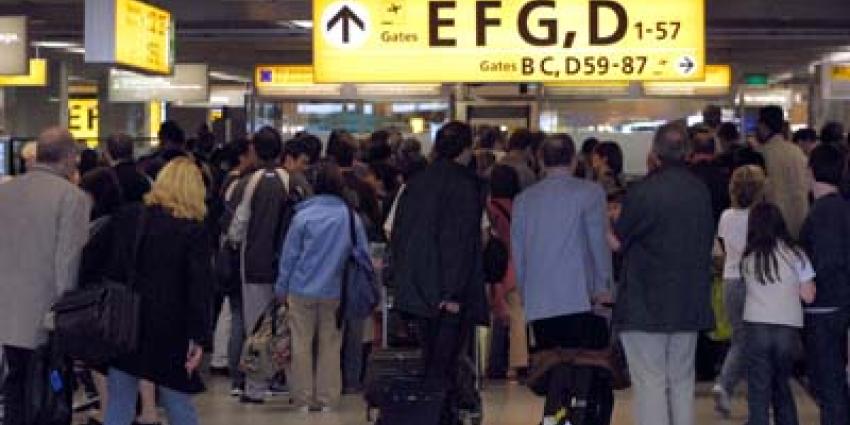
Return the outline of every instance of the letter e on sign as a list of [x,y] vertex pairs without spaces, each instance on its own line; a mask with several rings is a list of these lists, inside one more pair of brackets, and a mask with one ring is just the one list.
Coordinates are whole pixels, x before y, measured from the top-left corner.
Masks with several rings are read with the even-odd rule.
[[354,48],[362,46],[368,39],[371,29],[371,24],[368,9],[356,1],[339,1],[330,4],[322,13],[321,21],[318,25],[326,42],[338,48]]

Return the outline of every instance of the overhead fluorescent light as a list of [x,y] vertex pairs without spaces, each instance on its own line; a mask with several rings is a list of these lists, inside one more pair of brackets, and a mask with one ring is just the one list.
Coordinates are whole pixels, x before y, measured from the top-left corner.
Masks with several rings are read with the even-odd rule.
[[292,20],[291,23],[296,26],[301,28],[308,29],[312,29],[313,27],[313,21],[311,20]]
[[246,84],[251,82],[250,78],[248,78],[241,76],[224,72],[218,71],[209,71],[209,77],[214,79],[226,81],[230,81],[242,83]]
[[357,84],[356,89],[357,93],[362,96],[439,96],[442,92],[442,84]]
[[86,51],[85,48],[81,47],[69,47],[64,49],[66,52],[77,54],[84,55]]
[[66,41],[39,41],[31,43],[32,47],[41,48],[66,49],[75,48],[80,48],[81,46],[79,43]]

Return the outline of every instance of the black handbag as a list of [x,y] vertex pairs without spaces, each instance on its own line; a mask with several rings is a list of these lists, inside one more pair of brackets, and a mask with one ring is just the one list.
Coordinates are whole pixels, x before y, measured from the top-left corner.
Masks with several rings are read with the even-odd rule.
[[72,406],[74,387],[74,376],[72,364],[58,349],[55,339],[51,338],[49,342],[41,346],[34,351],[26,370],[26,382],[23,409],[24,425],[71,425],[73,413]]
[[54,306],[56,343],[68,357],[94,365],[104,363],[120,355],[135,352],[138,348],[141,299],[134,287],[137,276],[136,263],[146,224],[146,211],[142,209],[130,257],[126,263],[127,270],[124,282],[116,282],[104,277],[103,283],[92,288],[70,291],[63,295]]

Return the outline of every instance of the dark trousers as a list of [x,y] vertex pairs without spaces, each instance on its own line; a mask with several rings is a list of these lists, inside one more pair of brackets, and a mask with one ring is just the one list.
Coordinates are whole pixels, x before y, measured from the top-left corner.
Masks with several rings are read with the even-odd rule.
[[543,351],[558,348],[570,348],[603,349],[609,345],[610,339],[608,325],[605,318],[589,312],[561,316],[539,320],[532,322],[535,344],[534,351]]
[[508,325],[496,320],[494,320],[491,326],[491,330],[489,352],[489,357],[487,375],[493,379],[505,379],[509,368],[509,355],[510,343],[509,339],[510,329]]
[[27,384],[26,379],[28,366],[32,359],[34,352],[31,350],[8,346],[3,347],[4,355],[8,368],[8,372],[3,386],[4,404],[4,412],[3,425],[22,425],[24,421],[25,389]]
[[459,368],[460,357],[463,352],[465,340],[468,334],[468,326],[464,326],[460,316],[444,313],[442,317],[433,319],[423,319],[419,321],[421,344],[423,350],[425,369],[425,382],[428,387],[445,389],[446,395],[440,425],[455,425],[459,423],[459,389],[457,377]]
[[799,425],[795,401],[789,383],[793,371],[795,346],[799,337],[799,331],[791,327],[778,325],[745,323],[747,338],[744,349],[747,367],[749,420],[747,425],[770,425],[770,411],[772,407],[775,425]]
[[807,367],[811,386],[814,391],[820,410],[821,425],[847,425],[850,421],[850,398],[846,376],[846,367],[848,359],[848,327],[850,327],[850,308],[844,308],[833,313],[817,314],[806,314],[804,331],[806,346]]
[[[539,352],[559,348],[603,349],[608,347],[610,340],[608,324],[605,318],[588,312],[561,316],[539,320],[532,322],[535,344],[534,351]],[[544,417],[554,416],[562,407],[564,403],[564,388],[561,384],[566,378],[562,377],[569,375],[569,371],[562,368],[555,368],[550,377],[551,381],[544,406]]]

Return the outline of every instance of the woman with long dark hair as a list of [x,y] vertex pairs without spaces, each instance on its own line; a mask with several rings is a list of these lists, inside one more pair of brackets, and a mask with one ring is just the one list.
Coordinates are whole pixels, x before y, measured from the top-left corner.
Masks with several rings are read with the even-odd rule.
[[606,141],[595,146],[591,158],[591,164],[594,178],[603,188],[607,194],[618,192],[625,189],[622,176],[623,172],[624,160],[622,149],[616,142],[610,141]]
[[741,265],[741,274],[746,284],[747,290],[743,319],[747,337],[744,349],[747,367],[749,419],[748,425],[769,425],[772,407],[776,425],[798,425],[796,405],[789,384],[793,366],[793,354],[803,323],[803,310],[800,299],[807,303],[814,302],[815,293],[813,268],[805,253],[794,244],[778,206],[768,203],[762,203],[751,209],[748,226],[747,241]]
[[[493,333],[491,341],[491,375],[501,376],[503,372],[508,379],[513,380],[520,378],[520,374],[528,367],[528,340],[524,313],[517,284],[516,274],[512,258],[510,257],[507,270],[502,281],[494,284],[491,293],[491,304],[494,315]],[[511,253],[511,222],[514,200],[520,192],[520,184],[518,175],[511,166],[497,165],[492,169],[490,185],[490,195],[485,209],[491,224],[491,237],[498,238]],[[507,347],[503,347],[505,342],[509,343]]]

